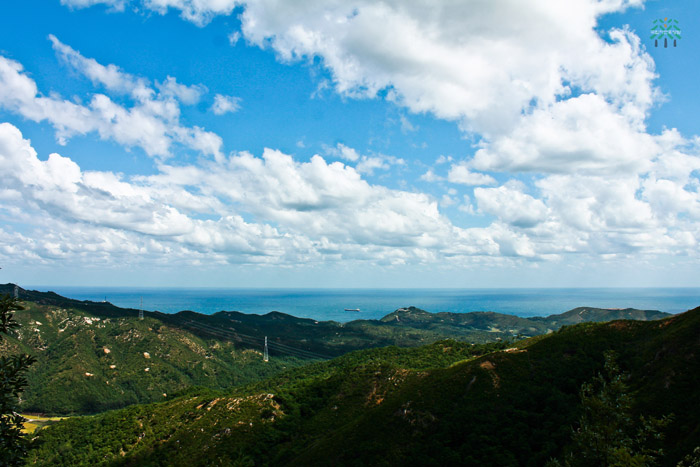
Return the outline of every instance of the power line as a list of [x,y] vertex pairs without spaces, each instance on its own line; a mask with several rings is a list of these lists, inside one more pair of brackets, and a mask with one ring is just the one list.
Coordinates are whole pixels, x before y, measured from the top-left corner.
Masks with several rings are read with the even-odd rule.
[[[235,340],[255,346],[260,345],[260,339],[255,337],[242,334],[236,332],[214,327],[210,325],[188,321],[190,325],[204,331],[226,338]],[[275,342],[268,342],[268,347],[279,352],[307,359],[311,358],[318,359],[330,359],[330,357],[310,351],[289,346]]]
[[[220,328],[210,325],[189,320],[185,322],[189,326],[219,337],[237,341],[254,346],[260,345],[260,338],[255,337],[239,333],[235,331]],[[331,359],[331,357],[307,350],[297,348],[284,344],[265,339],[264,344],[267,348],[275,351],[278,353],[286,354],[304,359],[319,359],[326,360]],[[268,359],[269,357],[269,350],[268,351]]]

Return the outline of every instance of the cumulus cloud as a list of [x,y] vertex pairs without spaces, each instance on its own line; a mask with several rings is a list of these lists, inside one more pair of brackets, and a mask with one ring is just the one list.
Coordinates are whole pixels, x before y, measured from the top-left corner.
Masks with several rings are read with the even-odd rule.
[[393,165],[404,165],[405,161],[401,158],[398,158],[394,156],[389,156],[381,154],[373,156],[362,156],[361,160],[357,163],[355,167],[358,172],[370,175],[374,174],[375,169],[388,170]]
[[[46,161],[39,160],[34,149],[14,126],[0,123],[0,161],[10,171],[6,181],[8,189],[21,195],[17,199],[26,212],[40,212],[67,226],[67,229],[53,232],[55,246],[52,250],[54,257],[60,251],[68,253],[81,248],[75,237],[94,237],[90,244],[101,238],[103,243],[119,239],[126,241],[135,249],[151,254],[175,248],[193,250],[203,253],[224,253],[235,256],[274,257],[294,252],[301,243],[289,235],[283,235],[271,226],[247,223],[238,214],[221,215],[217,221],[203,220],[188,216],[188,211],[210,213],[221,209],[216,200],[194,196],[183,188],[171,191],[161,190],[155,191],[151,186],[130,182],[110,172],[82,171],[72,160],[52,153]],[[53,231],[45,221],[41,227],[47,232]],[[105,249],[101,251],[107,255],[112,247]]]
[[414,132],[418,130],[418,126],[414,125],[410,121],[405,115],[401,115],[400,118],[400,124],[402,133],[407,134],[405,133]]
[[231,33],[227,36],[227,37],[231,46],[235,46],[237,44],[241,37],[241,35],[239,31],[235,31]]
[[633,125],[611,105],[598,95],[586,94],[558,102],[546,108],[538,109],[523,118],[519,126],[510,134],[501,136],[478,151],[470,165],[481,170],[492,170],[509,172],[582,173],[618,172],[635,173],[648,169],[651,159],[660,151],[654,138],[638,126]]
[[[276,0],[132,0],[142,8],[162,13],[174,8],[187,20],[203,26],[216,15],[229,15],[240,5],[242,30],[230,36],[274,51],[282,62],[316,62],[330,73],[319,84],[347,98],[384,98],[398,105],[404,132],[412,126],[403,112],[425,113],[457,123],[478,145],[473,157],[458,163],[442,155],[436,162],[450,167],[444,179],[431,168],[420,177],[425,181],[447,181],[473,188],[473,200],[466,194],[459,210],[485,216],[488,227],[457,228],[438,208],[455,205],[457,192],[439,198],[370,184],[362,177],[404,162],[400,159],[375,153],[362,154],[340,143],[324,153],[343,162],[329,162],[319,155],[304,163],[269,148],[260,157],[243,152],[223,158],[220,137],[196,127],[188,128],[179,124],[179,103],[195,102],[205,90],[171,81],[153,85],[112,65],[104,66],[52,38],[58,56],[97,85],[137,100],[128,109],[97,93],[86,106],[40,94],[19,63],[0,57],[0,105],[29,119],[52,122],[60,139],[91,132],[158,156],[168,154],[173,141],[218,158],[196,165],[159,165],[159,174],[125,180],[113,174],[83,172],[69,159],[55,154],[40,162],[8,128],[5,154],[25,154],[23,164],[36,170],[48,192],[19,177],[0,193],[1,199],[24,200],[28,209],[51,211],[53,216],[121,234],[140,249],[164,248],[210,255],[218,260],[265,258],[278,263],[303,256],[309,260],[352,258],[390,264],[463,261],[465,257],[558,258],[568,254],[617,255],[664,254],[697,255],[699,204],[700,143],[697,138],[685,139],[675,129],[651,136],[644,125],[650,110],[664,99],[654,84],[657,72],[635,33],[624,27],[600,32],[597,22],[601,15],[643,5],[641,0],[552,0],[475,2],[329,1],[284,2]],[[129,2],[114,0],[61,0],[76,8],[101,3],[120,9]],[[7,229],[0,234],[0,249],[12,239],[32,244]],[[518,178],[527,182],[496,182],[495,172],[499,180]],[[61,245],[59,234],[49,244]]]
[[641,51],[636,37],[625,31],[612,31],[610,42],[602,40],[594,28],[600,14],[642,4],[638,2],[604,2],[580,0],[565,3],[546,0],[525,3],[514,1],[471,3],[439,2],[423,3],[389,2],[305,2],[302,7],[273,0],[247,2],[241,18],[243,33],[250,42],[263,46],[270,44],[285,61],[320,57],[331,72],[336,90],[347,96],[375,97],[380,90],[389,89],[389,98],[415,112],[430,112],[438,117],[457,121],[466,129],[493,135],[509,131],[518,122],[521,112],[535,105],[548,105],[569,94],[573,88],[598,92],[607,100],[624,105],[632,99],[629,114],[643,114],[654,99],[654,92],[650,82],[654,76],[651,60]]
[[435,164],[444,164],[448,162],[452,162],[453,160],[452,156],[450,156],[440,155],[436,160]]
[[67,45],[62,43],[52,33],[48,37],[56,53],[58,58],[91,80],[94,84],[98,84],[103,86],[107,89],[114,92],[126,94],[131,94],[135,97],[148,98],[153,95],[153,90],[148,88],[148,84],[146,80],[124,72],[114,64],[110,64],[106,66],[99,63],[95,59],[83,57],[79,52]]
[[470,171],[467,165],[463,163],[458,164],[453,164],[449,170],[447,179],[451,183],[468,185],[472,186],[485,185],[492,185],[496,183],[496,180],[492,177],[486,174],[478,173]]
[[84,8],[96,5],[102,4],[108,6],[116,11],[123,11],[125,5],[131,0],[61,0],[61,4],[68,6],[72,8]]
[[[619,105],[627,117],[640,119],[659,95],[650,83],[654,77],[653,62],[640,48],[638,37],[626,30],[612,30],[606,42],[594,28],[600,15],[643,5],[641,1],[573,0],[565,4],[552,0],[465,3],[441,1],[426,3],[393,0],[379,3],[366,0],[349,3],[332,0],[327,2],[307,1],[291,3],[274,0],[142,0],[137,3],[143,8],[160,13],[173,9],[179,11],[184,19],[203,26],[216,15],[230,15],[236,7],[241,7],[242,32],[248,41],[261,47],[271,46],[284,61],[320,57],[331,73],[335,90],[346,96],[375,97],[380,90],[388,90],[388,98],[416,113],[429,112],[440,118],[458,121],[464,129],[494,136],[509,131],[518,122],[521,112],[535,105],[549,105],[576,90],[599,93],[605,100]],[[79,8],[101,3],[122,8],[127,0],[63,0],[64,4]]]
[[189,86],[178,83],[175,77],[167,76],[166,80],[161,83],[156,83],[156,86],[159,91],[161,97],[169,98],[170,97],[174,98],[186,105],[193,105],[199,102],[202,95],[206,92],[206,88],[201,85],[193,85]]
[[103,4],[119,11],[123,10],[125,5],[131,3],[140,4],[141,7],[164,15],[170,9],[179,10],[182,18],[199,26],[203,26],[210,22],[215,16],[222,15],[230,15],[236,7],[244,3],[239,0],[139,0],[141,1],[131,0],[61,0],[62,4],[75,8],[84,8],[99,4]]
[[[163,167],[162,175],[142,178],[138,183],[129,183],[104,173],[81,173],[67,160],[59,156],[40,171],[43,187],[52,193],[31,192],[31,198],[45,210],[63,219],[82,222],[81,239],[87,240],[86,232],[96,228],[95,239],[108,230],[111,238],[119,238],[145,254],[157,255],[159,251],[175,252],[182,251],[197,252],[197,258],[207,255],[245,262],[249,254],[254,258],[265,257],[276,263],[299,258],[302,254],[307,258],[331,257],[396,262],[414,262],[426,258],[437,259],[445,255],[500,255],[531,256],[540,248],[536,239],[497,223],[486,229],[457,229],[440,215],[434,202],[424,195],[393,191],[368,185],[352,169],[339,163],[327,164],[318,156],[308,163],[297,163],[282,153],[267,150],[261,160],[245,153],[231,158],[227,167]],[[80,251],[66,232],[56,232],[51,243],[51,257]],[[280,226],[275,229],[264,223],[244,222],[240,216],[231,215],[230,201],[244,206],[257,217]],[[183,214],[189,211],[219,213],[219,220],[199,221]],[[209,194],[204,197],[185,192],[183,186],[193,184]],[[85,192],[88,188],[92,197],[98,196],[86,206]],[[220,185],[218,177],[233,181],[233,186]],[[95,240],[86,243],[106,254]],[[57,185],[53,180],[63,180],[64,185]],[[101,246],[113,248],[111,241]],[[86,219],[82,208],[91,214]],[[126,247],[114,247],[117,252]]]
[[214,114],[219,115],[236,112],[240,109],[240,98],[235,97],[231,96],[226,96],[219,94],[215,95],[214,103],[211,109]]
[[[458,190],[451,190],[438,201],[426,194],[396,190],[368,183],[356,169],[339,162],[328,162],[318,155],[303,163],[279,151],[266,149],[260,158],[244,151],[221,160],[203,160],[195,165],[159,165],[158,174],[127,178],[110,172],[84,171],[72,159],[53,153],[43,162],[16,127],[0,123],[0,162],[8,174],[0,194],[0,212],[21,213],[15,220],[37,228],[31,236],[12,231],[9,226],[0,232],[0,254],[10,254],[12,241],[27,251],[24,257],[43,262],[59,258],[101,257],[106,260],[138,252],[138,256],[155,261],[163,255],[187,262],[296,264],[300,262],[368,261],[378,264],[406,264],[465,261],[473,257],[514,257],[540,259],[566,254],[692,254],[697,245],[699,206],[698,186],[654,178],[551,175],[536,182],[538,193],[528,195],[525,184],[513,182],[494,188],[474,188],[474,201],[480,212],[494,218],[488,227],[458,228],[438,209],[455,205]],[[464,212],[473,212],[469,196],[463,196],[465,204],[457,206]],[[686,217],[676,215],[668,222],[669,212],[684,213]]]
[[512,183],[496,188],[475,188],[474,195],[480,210],[494,215],[500,219],[508,223],[518,227],[531,227],[543,221],[547,218],[548,209],[542,201],[534,198],[526,194],[521,191],[522,187]]
[[359,160],[360,156],[356,150],[341,143],[337,143],[336,147],[330,147],[326,148],[326,153],[332,156],[338,157],[351,162],[355,162]]
[[[338,162],[330,163],[315,155],[308,163],[299,163],[279,151],[265,150],[261,159],[244,152],[222,161],[208,161],[196,166],[161,166],[160,174],[129,179],[110,172],[84,171],[69,158],[54,153],[42,162],[30,144],[13,125],[0,123],[0,161],[8,174],[0,199],[13,200],[13,205],[29,215],[23,221],[41,218],[41,233],[31,250],[39,257],[56,258],[85,249],[83,253],[98,249],[105,255],[131,249],[152,257],[167,252],[196,252],[195,259],[209,256],[232,262],[284,262],[315,261],[322,257],[384,261],[415,260],[426,250],[442,245],[454,227],[438,212],[437,203],[425,195],[392,190],[368,184],[355,169]],[[242,212],[252,215],[256,221],[245,221]],[[6,239],[18,235],[4,231]],[[116,245],[126,241],[130,247]]]
[[140,0],[140,2],[133,0],[61,0],[63,4],[76,8],[80,8],[90,6],[94,4],[104,4],[121,11],[125,5],[131,3],[140,4],[141,7],[162,14],[167,13],[169,9],[179,10],[182,18],[199,26],[204,26],[210,22],[214,17],[221,15],[230,15],[237,6],[241,6],[244,2],[237,0]]
[[404,165],[405,161],[401,158],[380,154],[361,155],[353,148],[347,146],[342,143],[338,143],[335,147],[325,147],[326,154],[351,162],[356,162],[355,169],[362,174],[373,175],[375,170],[388,170],[393,165]]
[[168,157],[174,142],[204,154],[221,157],[221,137],[196,126],[188,127],[181,125],[179,102],[192,103],[197,101],[202,91],[201,86],[190,87],[178,84],[174,78],[169,77],[158,85],[160,93],[149,87],[147,81],[123,72],[115,65],[103,66],[92,59],[84,58],[77,52],[51,36],[56,51],[66,62],[93,81],[114,92],[130,94],[136,99],[134,105],[129,108],[117,103],[105,94],[93,94],[87,105],[77,104],[53,94],[46,98],[40,93],[34,80],[29,77],[20,63],[0,56],[0,106],[33,121],[48,121],[55,129],[58,142],[63,145],[71,137],[96,132],[102,139],[113,140],[128,147],[140,147],[150,156]]
[[541,189],[549,204],[555,210],[562,221],[583,231],[605,231],[621,229],[650,229],[656,226],[657,222],[648,203],[637,197],[637,190],[641,187],[637,176],[615,177],[556,175],[538,181],[537,186]]
[[147,79],[127,73],[114,64],[102,65],[94,59],[82,56],[79,52],[57,39],[54,35],[50,34],[48,38],[57,54],[58,58],[91,80],[94,84],[98,84],[113,92],[129,94],[134,98],[143,102],[173,99],[188,105],[196,104],[207,90],[203,85],[184,85],[177,82],[176,78],[169,76],[162,82],[156,82],[154,90]]
[[444,178],[437,175],[436,175],[432,169],[428,169],[425,173],[421,175],[420,179],[427,182],[437,182],[442,181],[445,179]]

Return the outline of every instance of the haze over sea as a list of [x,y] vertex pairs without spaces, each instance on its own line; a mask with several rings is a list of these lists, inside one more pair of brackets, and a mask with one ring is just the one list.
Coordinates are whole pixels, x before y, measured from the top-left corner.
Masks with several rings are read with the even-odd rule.
[[[77,300],[108,301],[122,308],[139,308],[142,300],[144,310],[174,313],[183,310],[190,310],[209,315],[222,310],[261,314],[277,311],[299,317],[343,322],[358,319],[378,319],[399,308],[413,306],[432,312],[454,312],[491,311],[525,317],[558,314],[579,306],[607,308],[625,308],[652,309],[673,313],[678,313],[700,306],[700,288],[647,288],[503,289],[310,289],[158,288],[47,286],[29,286],[25,288],[53,292]],[[360,311],[345,311],[346,308]]]

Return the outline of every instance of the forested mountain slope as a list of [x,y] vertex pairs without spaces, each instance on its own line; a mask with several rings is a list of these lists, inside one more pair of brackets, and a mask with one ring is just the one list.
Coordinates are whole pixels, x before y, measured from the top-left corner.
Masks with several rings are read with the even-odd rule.
[[[172,314],[145,311],[143,320],[138,320],[138,310],[119,308],[109,303],[73,300],[50,292],[28,291],[18,286],[17,291],[26,309],[15,314],[21,326],[16,335],[2,341],[0,351],[7,354],[22,352],[34,355],[38,360],[28,373],[29,385],[22,398],[23,411],[63,415],[94,413],[133,404],[160,401],[170,394],[195,386],[222,389],[259,380],[296,366],[341,355],[354,350],[393,345],[405,347],[423,345],[447,338],[474,343],[495,341],[550,332],[568,323],[619,318],[656,319],[668,315],[657,311],[629,310],[579,309],[545,318],[526,318],[494,313],[431,313],[412,307],[399,309],[380,320],[359,320],[347,323],[303,319],[276,312],[258,315],[227,311],[206,315],[188,311]],[[269,339],[270,362],[263,362],[263,343],[266,335]],[[14,293],[14,284],[0,285],[0,293]]]
[[670,416],[671,423],[660,431],[666,435],[660,443],[665,452],[660,463],[671,466],[700,443],[700,400],[696,394],[700,383],[700,308],[658,322],[619,321],[570,325],[555,333],[526,340],[509,349],[498,343],[486,348],[448,340],[413,349],[384,348],[355,352],[336,359],[287,371],[273,378],[226,392],[189,394],[165,402],[61,422],[40,432],[30,459],[40,465],[71,465],[82,462],[127,465],[334,465],[544,465],[549,459],[563,456],[582,413],[580,387],[603,370],[604,355],[612,350],[625,377],[632,408],[629,419]]

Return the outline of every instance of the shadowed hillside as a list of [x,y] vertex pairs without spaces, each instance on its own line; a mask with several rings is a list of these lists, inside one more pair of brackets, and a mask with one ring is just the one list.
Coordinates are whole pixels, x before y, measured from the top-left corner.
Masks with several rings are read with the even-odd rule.
[[[18,286],[17,291],[26,308],[15,315],[21,326],[16,336],[3,340],[1,350],[13,353],[21,351],[35,356],[39,361],[28,371],[29,384],[22,401],[23,411],[63,415],[93,413],[137,403],[157,402],[173,393],[195,386],[222,389],[259,380],[296,366],[341,355],[354,350],[392,345],[414,347],[449,338],[471,343],[483,343],[551,332],[559,327],[582,319],[599,321],[621,317],[622,311],[586,308],[544,318],[526,318],[488,312],[462,313],[431,313],[411,307],[399,309],[380,320],[361,320],[343,323],[298,318],[277,312],[258,315],[227,311],[206,315],[188,311],[171,314],[144,311],[145,319],[138,320],[138,310],[119,308],[109,303],[73,300],[50,292],[28,291]],[[667,315],[658,311],[624,310],[624,318],[655,319]],[[262,356],[265,335],[269,340],[270,362],[264,362]],[[0,285],[0,293],[14,293],[14,284]]]
[[229,392],[189,394],[164,403],[133,407],[92,417],[64,421],[40,432],[32,457],[43,465],[110,460],[118,465],[160,465],[165,458],[169,465],[255,464],[294,465],[454,465],[543,465],[552,457],[561,456],[581,415],[579,388],[602,370],[605,352],[614,351],[621,369],[630,375],[629,386],[634,414],[648,416],[672,415],[672,421],[665,431],[663,465],[673,465],[700,443],[700,403],[695,393],[700,384],[700,308],[655,322],[619,321],[570,325],[556,333],[522,341],[510,349],[499,343],[481,347],[449,340],[413,349],[384,348],[355,352],[330,361],[308,365]]

